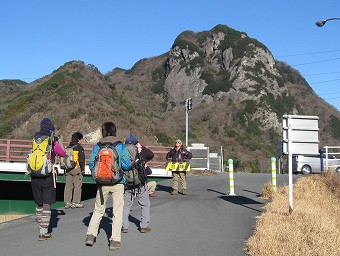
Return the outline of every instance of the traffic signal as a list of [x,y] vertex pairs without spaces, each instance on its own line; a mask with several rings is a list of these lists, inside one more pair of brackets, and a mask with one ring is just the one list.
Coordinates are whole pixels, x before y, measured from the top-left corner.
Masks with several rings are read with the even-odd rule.
[[277,155],[278,157],[282,157],[284,153],[283,146],[283,141],[280,140],[276,142],[276,149]]
[[192,98],[188,98],[186,101],[187,110],[191,110],[192,108]]

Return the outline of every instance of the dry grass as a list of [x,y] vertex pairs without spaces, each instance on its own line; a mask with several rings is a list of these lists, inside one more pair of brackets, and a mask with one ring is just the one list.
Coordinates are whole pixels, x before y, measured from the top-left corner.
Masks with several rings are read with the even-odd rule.
[[192,170],[186,174],[191,175],[200,175],[207,176],[211,176],[216,174],[216,171],[208,170]]
[[325,174],[326,181],[329,186],[330,190],[339,198],[340,198],[340,173],[336,174],[338,175],[333,175],[330,172]]
[[272,184],[271,182],[267,182],[264,186],[261,192],[261,195],[260,196],[265,199],[272,199],[274,193],[273,190]]
[[254,234],[246,242],[247,255],[256,256],[296,255],[331,256],[339,255],[340,241],[340,197],[338,192],[340,191],[340,173],[333,173],[321,175],[312,175],[298,179],[294,186],[293,212],[289,214],[288,186],[286,186],[278,190],[278,192],[273,194],[272,201],[266,205],[266,212],[259,217]]
[[29,215],[22,215],[12,214],[8,214],[6,215],[0,215],[0,223],[1,223],[17,219],[27,216]]

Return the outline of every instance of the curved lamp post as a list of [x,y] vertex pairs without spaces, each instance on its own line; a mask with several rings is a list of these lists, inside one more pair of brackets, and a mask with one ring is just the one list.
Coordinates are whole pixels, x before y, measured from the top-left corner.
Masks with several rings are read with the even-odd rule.
[[316,22],[316,24],[319,28],[320,27],[324,26],[327,21],[332,20],[340,20],[340,18],[328,18],[330,19],[323,20]]

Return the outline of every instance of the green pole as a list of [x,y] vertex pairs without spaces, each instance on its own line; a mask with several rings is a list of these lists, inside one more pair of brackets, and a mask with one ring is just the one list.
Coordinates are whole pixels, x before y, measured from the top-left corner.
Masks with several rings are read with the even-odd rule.
[[230,188],[229,195],[235,195],[234,188],[234,177],[233,173],[234,173],[233,165],[233,161],[232,159],[228,159],[229,171],[229,182]]
[[271,160],[272,177],[272,188],[275,193],[277,191],[276,176],[276,158],[274,157],[272,157]]

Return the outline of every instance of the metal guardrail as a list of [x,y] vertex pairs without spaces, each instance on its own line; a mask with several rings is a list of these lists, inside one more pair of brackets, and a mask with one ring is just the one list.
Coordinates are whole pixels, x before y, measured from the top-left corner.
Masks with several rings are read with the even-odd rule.
[[[15,162],[26,162],[27,156],[32,148],[32,140],[5,139],[0,139],[0,161],[12,163]],[[173,147],[163,146],[145,146],[152,150],[155,156],[153,160],[147,164],[151,167],[165,167],[166,162],[165,159],[166,153]],[[94,144],[82,143],[85,151],[86,164],[87,164]],[[68,141],[67,143],[63,143],[65,147],[68,145]]]

